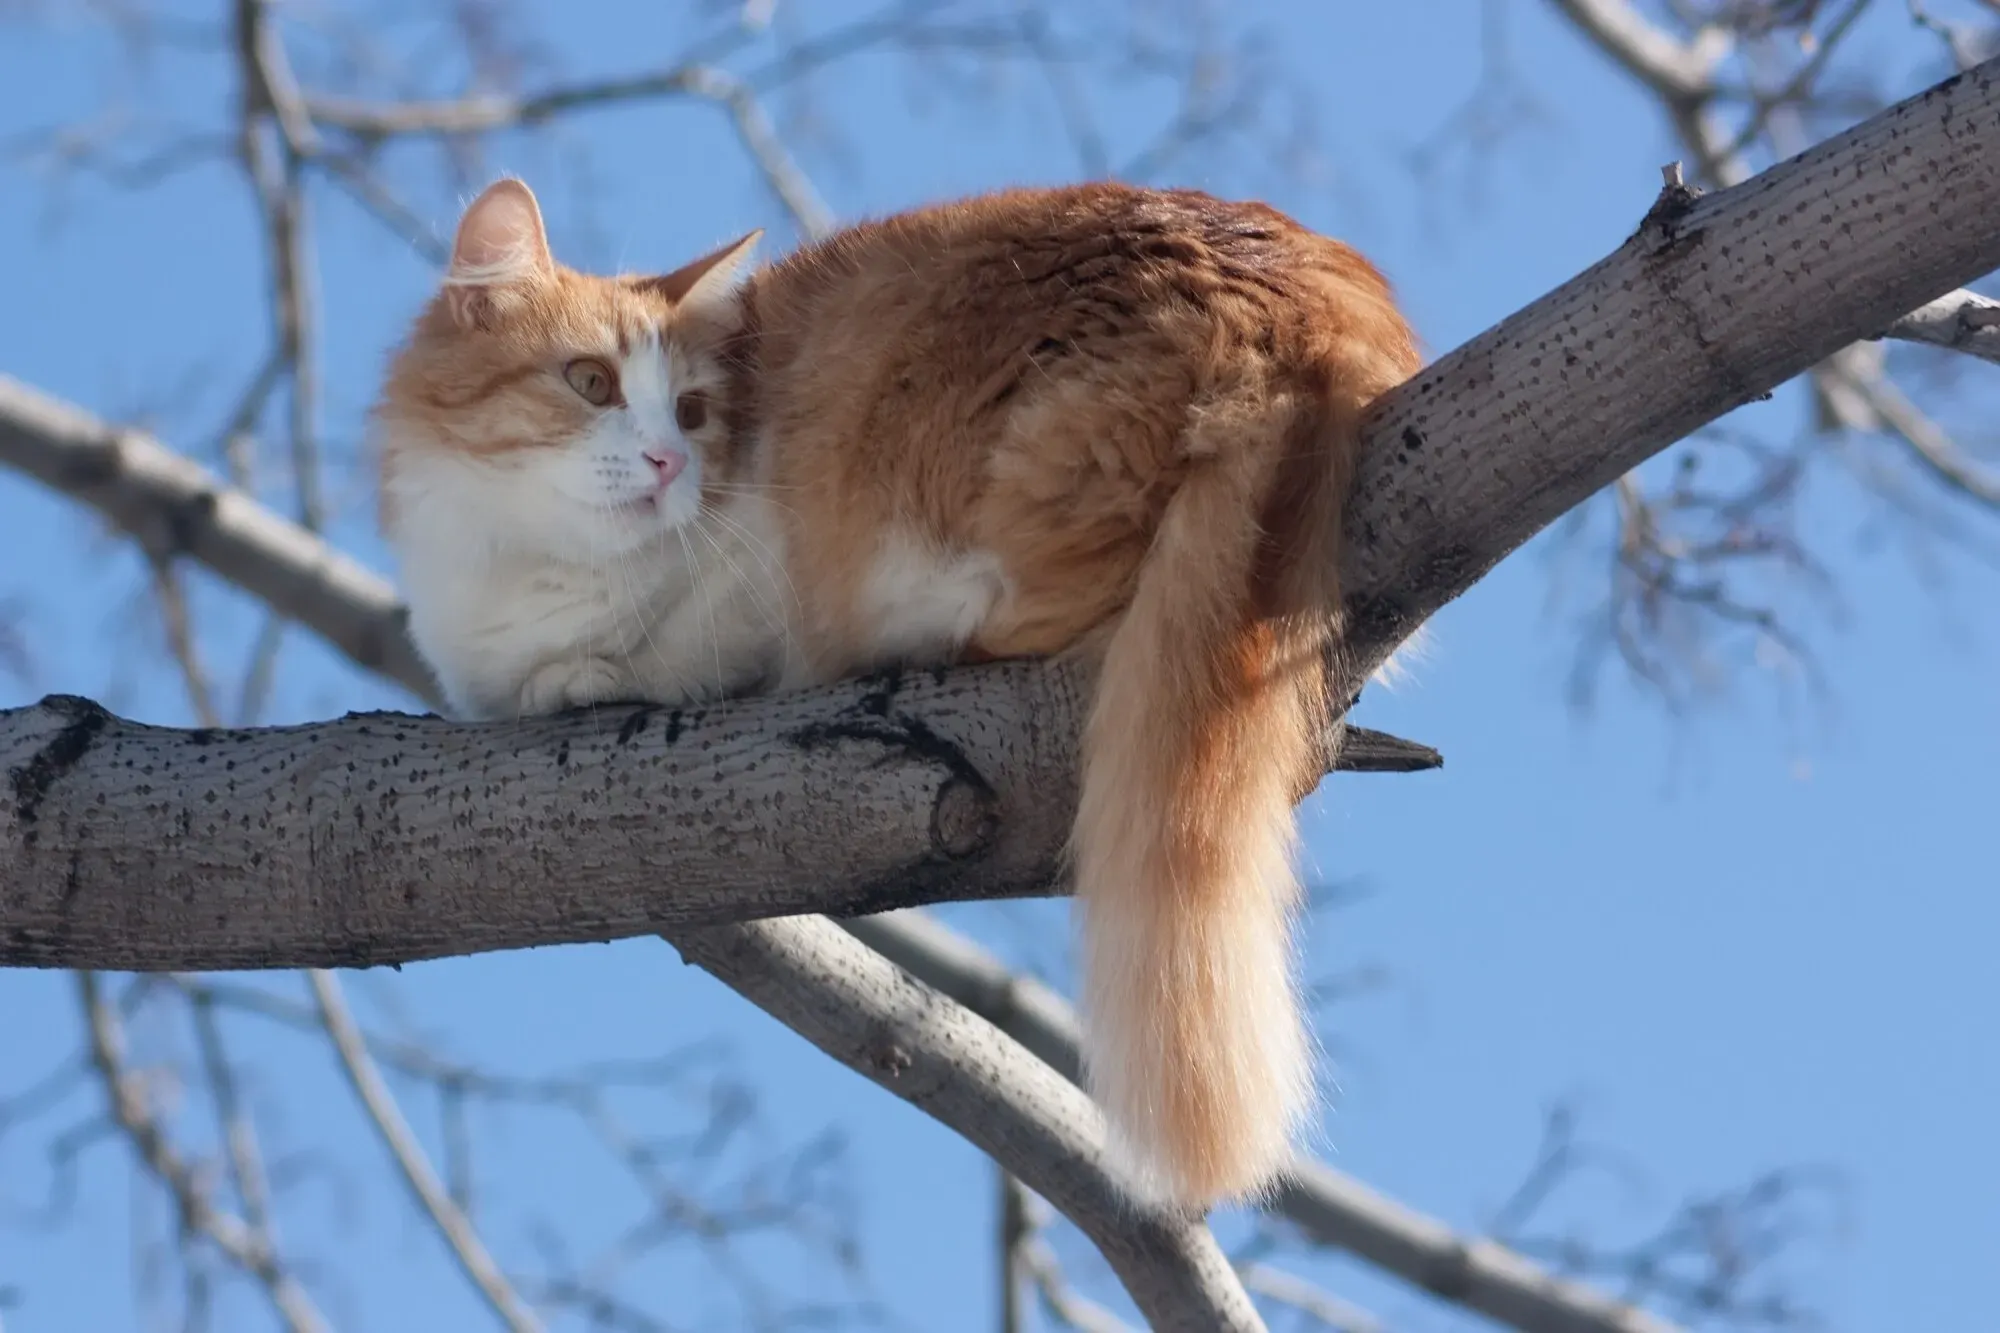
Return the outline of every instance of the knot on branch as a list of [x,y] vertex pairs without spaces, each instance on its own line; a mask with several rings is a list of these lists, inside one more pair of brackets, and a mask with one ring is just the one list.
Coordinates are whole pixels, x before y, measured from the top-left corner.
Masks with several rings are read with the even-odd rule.
[[1643,218],[1634,238],[1652,240],[1656,248],[1673,246],[1681,242],[1693,240],[1700,235],[1698,231],[1682,234],[1681,225],[1703,196],[1703,190],[1684,181],[1682,163],[1677,161],[1661,167],[1662,187],[1654,202]]
[[919,718],[896,712],[892,705],[901,678],[894,672],[872,678],[855,708],[834,719],[805,726],[789,734],[790,742],[806,752],[856,742],[878,745],[891,755],[941,767],[947,775],[934,797],[929,826],[932,854],[954,862],[975,858],[990,849],[999,828],[998,797],[992,785],[957,743],[937,732]]

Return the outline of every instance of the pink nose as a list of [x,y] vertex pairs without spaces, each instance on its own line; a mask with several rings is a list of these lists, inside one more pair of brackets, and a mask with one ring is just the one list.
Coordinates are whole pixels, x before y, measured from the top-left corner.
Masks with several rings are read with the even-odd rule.
[[656,472],[658,485],[663,488],[671,484],[684,469],[687,463],[687,454],[665,449],[645,451],[644,456],[653,466]]

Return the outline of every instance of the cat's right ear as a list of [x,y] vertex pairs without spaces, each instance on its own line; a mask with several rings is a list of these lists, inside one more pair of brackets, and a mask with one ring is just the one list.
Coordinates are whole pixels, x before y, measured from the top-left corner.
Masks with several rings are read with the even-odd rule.
[[505,177],[487,188],[466,210],[458,226],[443,290],[446,305],[459,328],[469,330],[486,326],[509,295],[550,275],[554,267],[540,210],[534,194],[523,181]]

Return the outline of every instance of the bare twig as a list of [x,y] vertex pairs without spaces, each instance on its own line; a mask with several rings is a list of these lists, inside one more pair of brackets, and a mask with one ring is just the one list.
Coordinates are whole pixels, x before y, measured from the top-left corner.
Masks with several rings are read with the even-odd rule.
[[1735,46],[1733,35],[1722,26],[1703,27],[1692,44],[1683,45],[1648,20],[1626,0],[1551,0],[1554,6],[1610,54],[1633,76],[1668,101],[1680,104],[1704,98],[1712,91],[1714,72]]
[[170,1195],[183,1233],[200,1237],[258,1282],[291,1333],[315,1333],[327,1327],[303,1288],[275,1254],[268,1232],[255,1229],[238,1217],[216,1206],[194,1169],[176,1151],[154,1113],[141,1076],[126,1066],[121,1026],[114,1008],[105,1000],[97,973],[80,970],[75,976],[89,1036],[90,1058],[104,1085],[112,1116],[148,1171]]
[[1299,1312],[1333,1333],[1382,1333],[1382,1325],[1373,1315],[1295,1275],[1261,1262],[1253,1262],[1240,1268],[1246,1288],[1252,1293]]
[[407,1185],[446,1242],[462,1271],[479,1291],[496,1318],[514,1333],[539,1333],[541,1325],[498,1268],[469,1219],[449,1197],[371,1059],[335,977],[322,969],[306,973],[319,1013],[346,1076]]
[[2000,471],[1983,470],[1963,453],[1956,443],[1884,375],[1859,373],[1839,363],[1832,363],[1821,376],[1823,390],[1837,419],[1864,429],[1881,429],[1908,447],[1912,456],[1943,484],[1963,498],[2000,510]]

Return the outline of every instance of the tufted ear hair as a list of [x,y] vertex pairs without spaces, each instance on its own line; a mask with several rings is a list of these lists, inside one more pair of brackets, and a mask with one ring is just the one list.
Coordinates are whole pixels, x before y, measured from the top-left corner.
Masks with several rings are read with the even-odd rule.
[[496,181],[468,206],[457,228],[442,295],[455,323],[467,330],[486,326],[506,297],[553,274],[554,264],[536,197],[525,183],[512,177]]

